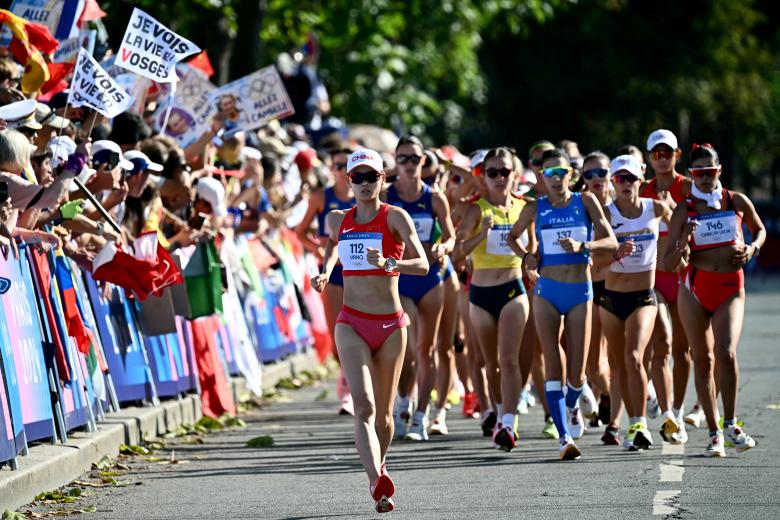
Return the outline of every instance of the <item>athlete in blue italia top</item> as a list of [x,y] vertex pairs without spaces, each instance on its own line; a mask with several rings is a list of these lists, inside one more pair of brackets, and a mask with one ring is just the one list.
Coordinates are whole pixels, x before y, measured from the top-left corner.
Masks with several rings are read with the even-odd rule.
[[[572,193],[568,187],[572,171],[569,159],[563,149],[546,150],[542,156],[542,176],[548,195],[526,205],[511,232],[511,239],[519,238],[531,224],[535,222],[539,248],[538,255],[529,253],[515,239],[513,249],[524,258],[529,269],[537,268],[540,276],[536,284],[533,313],[538,335],[545,357],[545,392],[552,417],[560,437],[560,456],[562,460],[578,459],[581,453],[572,440],[583,435],[585,427],[578,403],[585,380],[585,363],[589,343],[593,294],[590,273],[590,251],[616,251],[617,241],[596,197],[590,193]],[[562,359],[560,340],[561,318],[563,318],[567,346],[565,359]],[[563,362],[567,367],[568,389],[565,399],[562,386]],[[568,409],[569,419],[567,425],[565,404]]]

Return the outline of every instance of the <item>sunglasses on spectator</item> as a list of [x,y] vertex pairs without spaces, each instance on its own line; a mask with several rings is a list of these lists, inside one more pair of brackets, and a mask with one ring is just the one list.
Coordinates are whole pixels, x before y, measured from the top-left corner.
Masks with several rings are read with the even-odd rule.
[[459,175],[455,174],[451,174],[449,178],[449,182],[456,184],[460,184],[463,182],[463,178]]
[[492,179],[498,177],[499,175],[503,178],[507,178],[512,174],[512,170],[508,168],[489,168],[485,170],[485,174],[487,177]]
[[638,176],[628,173],[623,174],[613,175],[613,179],[617,184],[628,183],[633,183],[642,180]]
[[555,177],[563,177],[568,174],[569,174],[574,170],[569,166],[563,167],[559,166],[555,167],[546,168],[542,170],[543,175],[548,178]]
[[405,164],[411,162],[414,166],[419,165],[424,156],[418,155],[396,155],[396,162],[399,164]]
[[650,158],[657,161],[662,160],[671,160],[675,156],[676,152],[672,150],[656,150],[649,153]]
[[381,176],[380,172],[373,171],[369,172],[356,172],[349,175],[349,179],[352,184],[358,185],[362,184],[366,182],[370,184],[376,183]]
[[698,178],[705,177],[716,177],[719,171],[719,167],[700,167],[698,168],[689,168],[688,171],[692,177]]
[[346,170],[347,166],[347,163],[333,163],[333,168],[335,171],[339,171]]
[[592,180],[597,177],[599,178],[603,178],[607,176],[610,170],[603,168],[595,168],[591,169],[582,172],[582,177],[586,180]]
[[537,159],[532,158],[527,162],[532,166],[541,166],[543,161],[542,160],[541,158],[537,158]]

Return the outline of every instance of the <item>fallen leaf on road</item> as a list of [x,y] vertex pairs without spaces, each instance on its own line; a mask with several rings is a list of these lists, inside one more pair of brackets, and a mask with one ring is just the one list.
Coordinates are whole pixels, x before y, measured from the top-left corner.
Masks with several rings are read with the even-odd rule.
[[329,391],[327,390],[323,390],[315,397],[315,401],[323,401],[327,399],[329,395]]
[[274,445],[274,441],[273,437],[269,435],[264,435],[266,436],[261,436],[250,439],[247,443],[247,447],[255,448],[259,448],[270,447]]

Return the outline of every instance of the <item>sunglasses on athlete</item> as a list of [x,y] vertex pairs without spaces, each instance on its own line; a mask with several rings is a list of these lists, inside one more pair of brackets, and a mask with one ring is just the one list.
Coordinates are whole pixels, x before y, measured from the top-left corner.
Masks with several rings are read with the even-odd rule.
[[691,176],[696,178],[707,177],[716,177],[719,172],[720,168],[718,167],[701,167],[697,168],[689,168],[688,171]]
[[641,180],[641,178],[633,174],[627,173],[617,174],[612,177],[613,181],[617,184],[629,183],[630,184]]
[[649,157],[653,160],[657,161],[662,160],[670,160],[676,155],[676,151],[672,150],[657,150],[649,152]]
[[405,164],[411,162],[414,166],[419,165],[423,158],[423,156],[417,155],[405,155],[399,154],[401,155],[396,155],[396,162],[399,164]]
[[591,169],[582,172],[582,177],[586,180],[592,180],[597,177],[599,178],[603,178],[607,176],[610,170],[603,168],[595,168]]
[[561,178],[573,172],[573,168],[569,166],[563,167],[559,166],[557,167],[552,167],[543,169],[542,172],[543,176],[548,178],[557,177]]
[[362,184],[366,182],[372,184],[377,182],[381,176],[380,172],[373,171],[369,172],[356,172],[347,176],[352,184],[358,185]]
[[499,175],[503,178],[507,178],[512,174],[512,170],[508,168],[489,168],[485,170],[485,174],[487,177],[492,179],[498,177]]

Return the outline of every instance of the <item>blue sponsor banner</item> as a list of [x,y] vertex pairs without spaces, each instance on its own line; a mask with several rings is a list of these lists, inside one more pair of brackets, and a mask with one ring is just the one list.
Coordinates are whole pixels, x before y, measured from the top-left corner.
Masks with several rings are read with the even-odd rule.
[[173,359],[173,350],[169,341],[169,335],[158,335],[154,336],[145,336],[144,340],[150,365],[155,382],[155,386],[159,397],[174,396],[180,393],[179,382],[179,373]]
[[42,345],[42,328],[30,269],[25,255],[18,261],[11,258],[0,263],[0,275],[10,281],[10,289],[0,297],[0,311],[5,317],[5,330],[11,349],[11,353],[21,407],[21,414],[27,441],[54,437],[55,433],[49,383]]
[[113,380],[117,398],[120,402],[149,399],[153,396],[151,374],[144,355],[143,346],[134,327],[137,327],[123,292],[120,288],[109,284],[108,298],[104,298],[102,291],[89,273],[84,273],[92,308],[107,364]]

